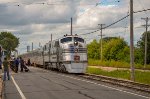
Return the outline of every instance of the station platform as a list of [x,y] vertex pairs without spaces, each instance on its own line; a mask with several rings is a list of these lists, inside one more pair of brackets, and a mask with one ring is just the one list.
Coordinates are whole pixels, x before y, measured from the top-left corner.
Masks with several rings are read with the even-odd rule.
[[29,67],[30,71],[28,72],[21,72],[15,73],[11,71],[11,80],[5,81],[4,82],[3,90],[2,99],[147,99],[147,97],[140,95],[127,92],[123,91],[120,89],[114,89],[108,86],[92,81],[80,78],[81,77],[71,76],[68,74],[59,73],[48,70],[41,69],[39,68]]

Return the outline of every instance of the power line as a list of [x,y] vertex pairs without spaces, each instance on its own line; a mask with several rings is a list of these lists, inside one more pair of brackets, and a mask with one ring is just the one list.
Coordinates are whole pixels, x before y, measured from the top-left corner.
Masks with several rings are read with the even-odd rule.
[[[4,3],[0,3],[0,5],[3,4],[7,5],[8,7],[10,4],[14,4],[14,6],[18,6],[18,7],[22,5],[66,5],[64,1],[57,1],[53,2],[49,3],[51,2],[34,2],[36,3],[25,2],[19,3],[21,2],[10,2]],[[79,17],[85,14],[86,13],[87,13],[91,10],[98,6],[99,5],[104,3],[104,0],[103,2],[99,2],[95,4],[95,6],[89,9],[85,10],[86,11],[81,14],[76,17]],[[116,2],[120,2],[120,0],[116,0],[111,2],[106,2],[109,3]],[[62,2],[64,3],[59,3]],[[87,5],[89,5],[88,3]],[[94,5],[93,3],[92,5]],[[75,17],[74,15],[73,17]],[[90,5],[91,5],[91,4],[90,3]]]
[[[105,33],[106,34],[102,36],[108,37],[112,37],[112,36],[120,34],[125,33],[124,31],[120,31],[120,32],[111,33],[112,35]],[[88,39],[99,38],[98,36],[93,36],[95,37],[86,38],[84,39]]]
[[[130,14],[129,14],[124,17],[118,20],[113,23],[112,23],[109,25],[108,25],[102,29],[105,29],[112,26],[113,25],[127,18],[127,16],[128,18]],[[100,31],[99,29],[88,33],[79,34],[81,35],[84,35],[91,34],[95,32]],[[138,13],[146,11],[149,11],[150,9],[146,9],[142,10],[134,12],[135,14]]]
[[138,13],[142,12],[149,11],[150,9],[143,9],[145,10],[140,10],[133,13]]
[[[106,2],[109,3],[120,2],[120,0],[116,0],[112,2]],[[96,5],[103,4],[101,3],[96,3]]]
[[105,27],[104,28],[104,29],[109,27],[125,19],[130,15],[128,15],[115,22]]
[[[138,1],[141,6],[144,11],[145,9],[140,0],[138,0]],[[147,15],[147,12],[144,13]]]
[[[105,29],[119,22],[123,20],[129,16],[129,13],[128,15],[124,17],[113,23],[103,28],[104,29]],[[100,30],[95,30],[95,31],[87,33],[82,34],[80,35],[85,35],[93,33],[98,31]]]
[[[95,6],[91,8],[86,10],[85,12],[78,16],[76,17],[79,17],[85,14],[86,13],[87,13],[91,10],[98,6],[98,5],[103,4],[104,0],[103,2],[96,3],[96,5]],[[120,2],[120,0],[115,0],[117,1],[112,1],[115,2]],[[109,2],[107,3],[111,3],[113,2]]]

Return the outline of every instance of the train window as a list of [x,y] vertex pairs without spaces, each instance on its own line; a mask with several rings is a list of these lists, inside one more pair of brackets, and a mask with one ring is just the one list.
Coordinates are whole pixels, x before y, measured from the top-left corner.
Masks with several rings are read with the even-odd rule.
[[74,37],[74,41],[80,42],[84,43],[84,39],[78,37]]
[[61,43],[71,42],[72,41],[72,37],[68,37],[61,39]]

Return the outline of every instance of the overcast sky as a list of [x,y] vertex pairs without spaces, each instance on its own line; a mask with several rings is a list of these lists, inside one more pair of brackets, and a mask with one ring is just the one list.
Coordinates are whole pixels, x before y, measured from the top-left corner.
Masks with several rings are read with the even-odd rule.
[[[34,43],[34,49],[38,48],[39,44],[39,42],[43,45],[50,40],[50,34],[53,34],[53,39],[56,39],[61,37],[65,34],[70,34],[70,18],[73,17],[73,33],[76,34],[83,34],[91,32],[96,30],[99,28],[98,24],[105,24],[105,27],[106,26],[114,22],[127,15],[129,11],[129,0],[0,0],[0,31],[4,31],[11,32],[19,38],[20,38],[20,44],[18,48],[19,52],[22,53],[26,52],[26,46],[31,46],[32,42]],[[128,43],[130,37],[129,32],[129,18],[127,18],[122,21],[104,30],[103,31],[104,37],[117,36],[123,37]],[[140,39],[141,35],[145,30],[145,28],[141,26],[141,25],[145,24],[145,20],[141,20],[141,17],[150,17],[150,11],[145,11],[147,12],[137,13],[139,14],[134,14],[134,38],[135,44]],[[137,11],[145,9],[150,9],[149,4],[150,6],[150,0],[134,0],[134,11]],[[99,37],[99,32],[95,32],[95,33],[87,35],[80,35],[88,42],[92,41],[94,39],[98,39]]]

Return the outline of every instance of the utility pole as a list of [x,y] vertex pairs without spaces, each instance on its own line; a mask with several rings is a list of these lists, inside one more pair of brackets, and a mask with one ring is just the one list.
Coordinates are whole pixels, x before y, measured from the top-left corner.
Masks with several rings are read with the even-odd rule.
[[33,50],[33,41],[32,43],[32,52]]
[[133,31],[134,33],[133,26],[133,0],[130,0],[130,61],[131,75],[131,80],[134,81],[135,81],[135,77],[134,68],[134,41],[133,43],[134,39],[133,41],[134,37]]
[[52,40],[52,33],[51,35],[51,42]]
[[102,51],[103,53],[102,48],[102,35],[103,37],[102,33],[103,25],[106,25],[104,24],[98,24],[100,27],[101,32],[100,30],[101,41],[100,39],[101,45],[101,62],[102,60]]
[[72,16],[71,18],[71,36],[72,34]]
[[146,28],[145,37],[145,49],[144,62],[144,69],[146,67],[147,63],[147,33],[148,27],[149,25],[150,26],[149,24],[148,26],[148,22],[150,19],[150,18],[146,17],[147,18],[141,18],[141,19],[146,21],[146,25],[142,25]]

